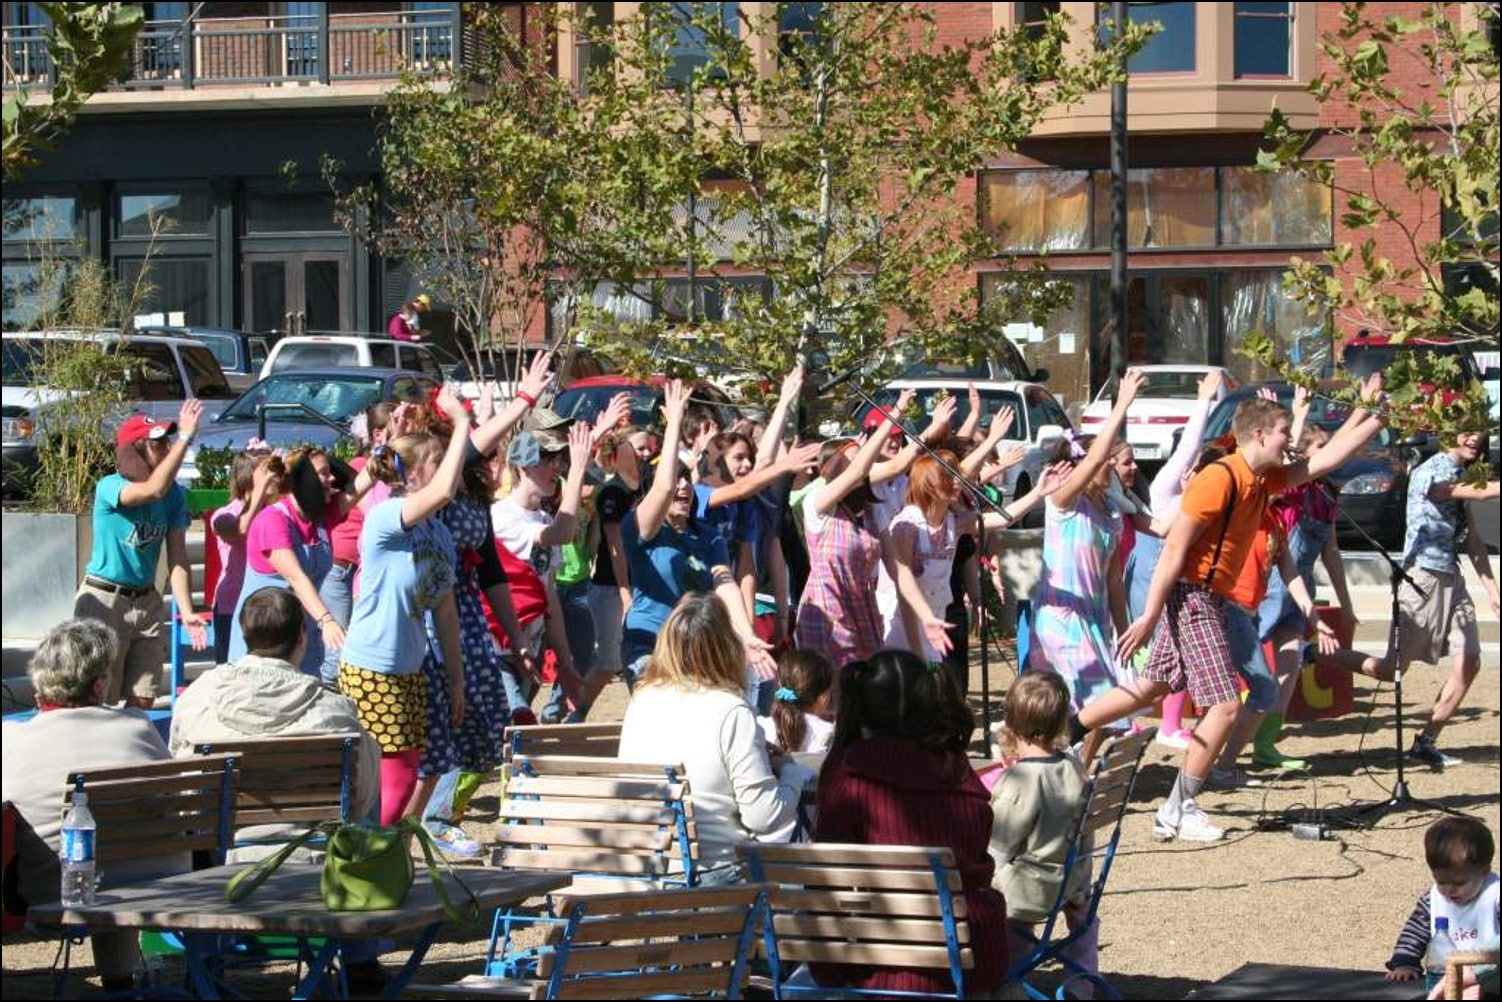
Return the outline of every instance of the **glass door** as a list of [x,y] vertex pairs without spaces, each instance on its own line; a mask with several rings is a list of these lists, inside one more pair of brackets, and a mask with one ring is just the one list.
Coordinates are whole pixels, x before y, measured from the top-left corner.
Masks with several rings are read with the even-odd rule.
[[299,335],[312,331],[348,330],[352,327],[349,259],[345,253],[323,252],[254,253],[244,255],[243,328],[249,331],[275,331],[288,335]]

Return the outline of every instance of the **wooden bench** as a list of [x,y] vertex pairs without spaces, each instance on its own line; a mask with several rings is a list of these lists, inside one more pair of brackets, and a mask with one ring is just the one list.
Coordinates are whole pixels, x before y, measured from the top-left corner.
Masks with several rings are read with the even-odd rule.
[[961,880],[952,852],[946,848],[900,847],[832,844],[748,845],[739,848],[753,881],[774,885],[770,901],[770,920],[764,926],[764,944],[776,997],[889,997],[889,992],[851,988],[831,988],[790,980],[795,965],[806,963],[837,963],[935,969],[948,975],[954,991],[933,997],[964,998],[964,972],[975,968]]
[[548,929],[537,957],[535,978],[470,977],[448,985],[410,985],[409,991],[442,997],[561,999],[607,999],[673,997],[739,998],[747,976],[747,963],[766,904],[768,889],[764,885],[743,885],[581,896],[557,895],[560,922]]
[[199,742],[193,746],[196,755],[224,754],[237,756],[238,786],[236,801],[237,824],[243,828],[259,825],[281,825],[290,823],[352,820],[354,780],[360,734],[340,734],[278,737],[251,740]]
[[621,728],[620,722],[595,724],[559,724],[510,726],[504,732],[503,753],[505,761],[510,762],[518,755],[538,756],[617,757],[619,748]]
[[[681,764],[623,762],[614,758],[518,755],[507,767],[490,865],[514,869],[560,871],[575,874],[570,893],[602,893],[660,888],[666,885],[691,886],[697,881],[697,838],[688,786]],[[551,919],[510,910],[497,913],[487,957],[487,974],[514,977],[512,934],[517,925]]]

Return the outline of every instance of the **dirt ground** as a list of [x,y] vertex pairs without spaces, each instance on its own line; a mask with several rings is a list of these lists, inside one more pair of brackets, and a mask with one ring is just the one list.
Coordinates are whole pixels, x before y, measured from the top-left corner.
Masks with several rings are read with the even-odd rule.
[[[1156,844],[1151,837],[1152,812],[1170,785],[1181,753],[1154,745],[1141,775],[1102,907],[1101,968],[1130,999],[1179,998],[1251,961],[1358,970],[1380,970],[1417,894],[1430,883],[1421,850],[1423,829],[1438,816],[1431,808],[1406,808],[1382,815],[1368,827],[1342,830],[1329,842],[1295,841],[1287,830],[1263,830],[1261,821],[1280,821],[1317,805],[1338,820],[1350,805],[1385,801],[1394,783],[1392,688],[1357,685],[1355,712],[1339,719],[1291,725],[1283,750],[1310,758],[1311,772],[1268,778],[1265,788],[1202,794],[1202,806],[1231,832],[1222,844]],[[1484,656],[1485,667],[1441,745],[1466,763],[1447,771],[1409,770],[1411,794],[1482,818],[1495,834],[1499,829],[1499,690],[1496,651]],[[2,990],[5,998],[50,998],[47,974],[56,946],[25,933],[4,938]],[[433,947],[420,980],[449,981],[480,970],[484,961],[485,931],[477,930],[448,937]],[[1405,681],[1406,726],[1423,722],[1444,674],[1420,666]],[[292,979],[287,970],[259,975],[240,985],[250,998],[286,998]],[[497,786],[492,781],[476,799],[465,827],[481,838],[495,819]],[[75,953],[75,965],[88,983],[75,978],[65,998],[98,993],[87,945]],[[625,687],[614,684],[598,706],[599,719],[618,717],[624,707]],[[1000,697],[1014,673],[993,654],[992,696]],[[978,680],[972,693],[979,708]]]

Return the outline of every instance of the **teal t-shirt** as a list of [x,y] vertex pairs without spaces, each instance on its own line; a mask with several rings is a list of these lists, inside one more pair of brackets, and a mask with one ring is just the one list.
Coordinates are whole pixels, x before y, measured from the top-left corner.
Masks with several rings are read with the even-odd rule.
[[128,480],[117,473],[104,477],[96,487],[93,515],[93,542],[86,574],[128,587],[143,588],[154,586],[163,542],[171,530],[186,530],[189,520],[186,490],[175,482],[162,499],[131,507],[120,506],[120,495]]

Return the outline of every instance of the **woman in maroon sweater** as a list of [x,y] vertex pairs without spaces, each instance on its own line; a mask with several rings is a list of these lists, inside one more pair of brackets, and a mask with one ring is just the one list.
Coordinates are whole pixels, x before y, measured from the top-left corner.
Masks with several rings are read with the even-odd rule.
[[[994,864],[987,850],[992,817],[989,795],[969,764],[966,752],[974,726],[974,716],[945,668],[928,666],[910,651],[889,649],[845,666],[841,680],[841,700],[834,739],[819,781],[819,805],[814,832],[815,841],[908,846],[942,846],[952,849],[961,874],[976,966],[966,976],[965,997],[984,998],[1002,984],[1008,964],[1003,896],[991,886]],[[947,971],[816,963],[811,969],[819,985],[911,992],[952,992]]]

